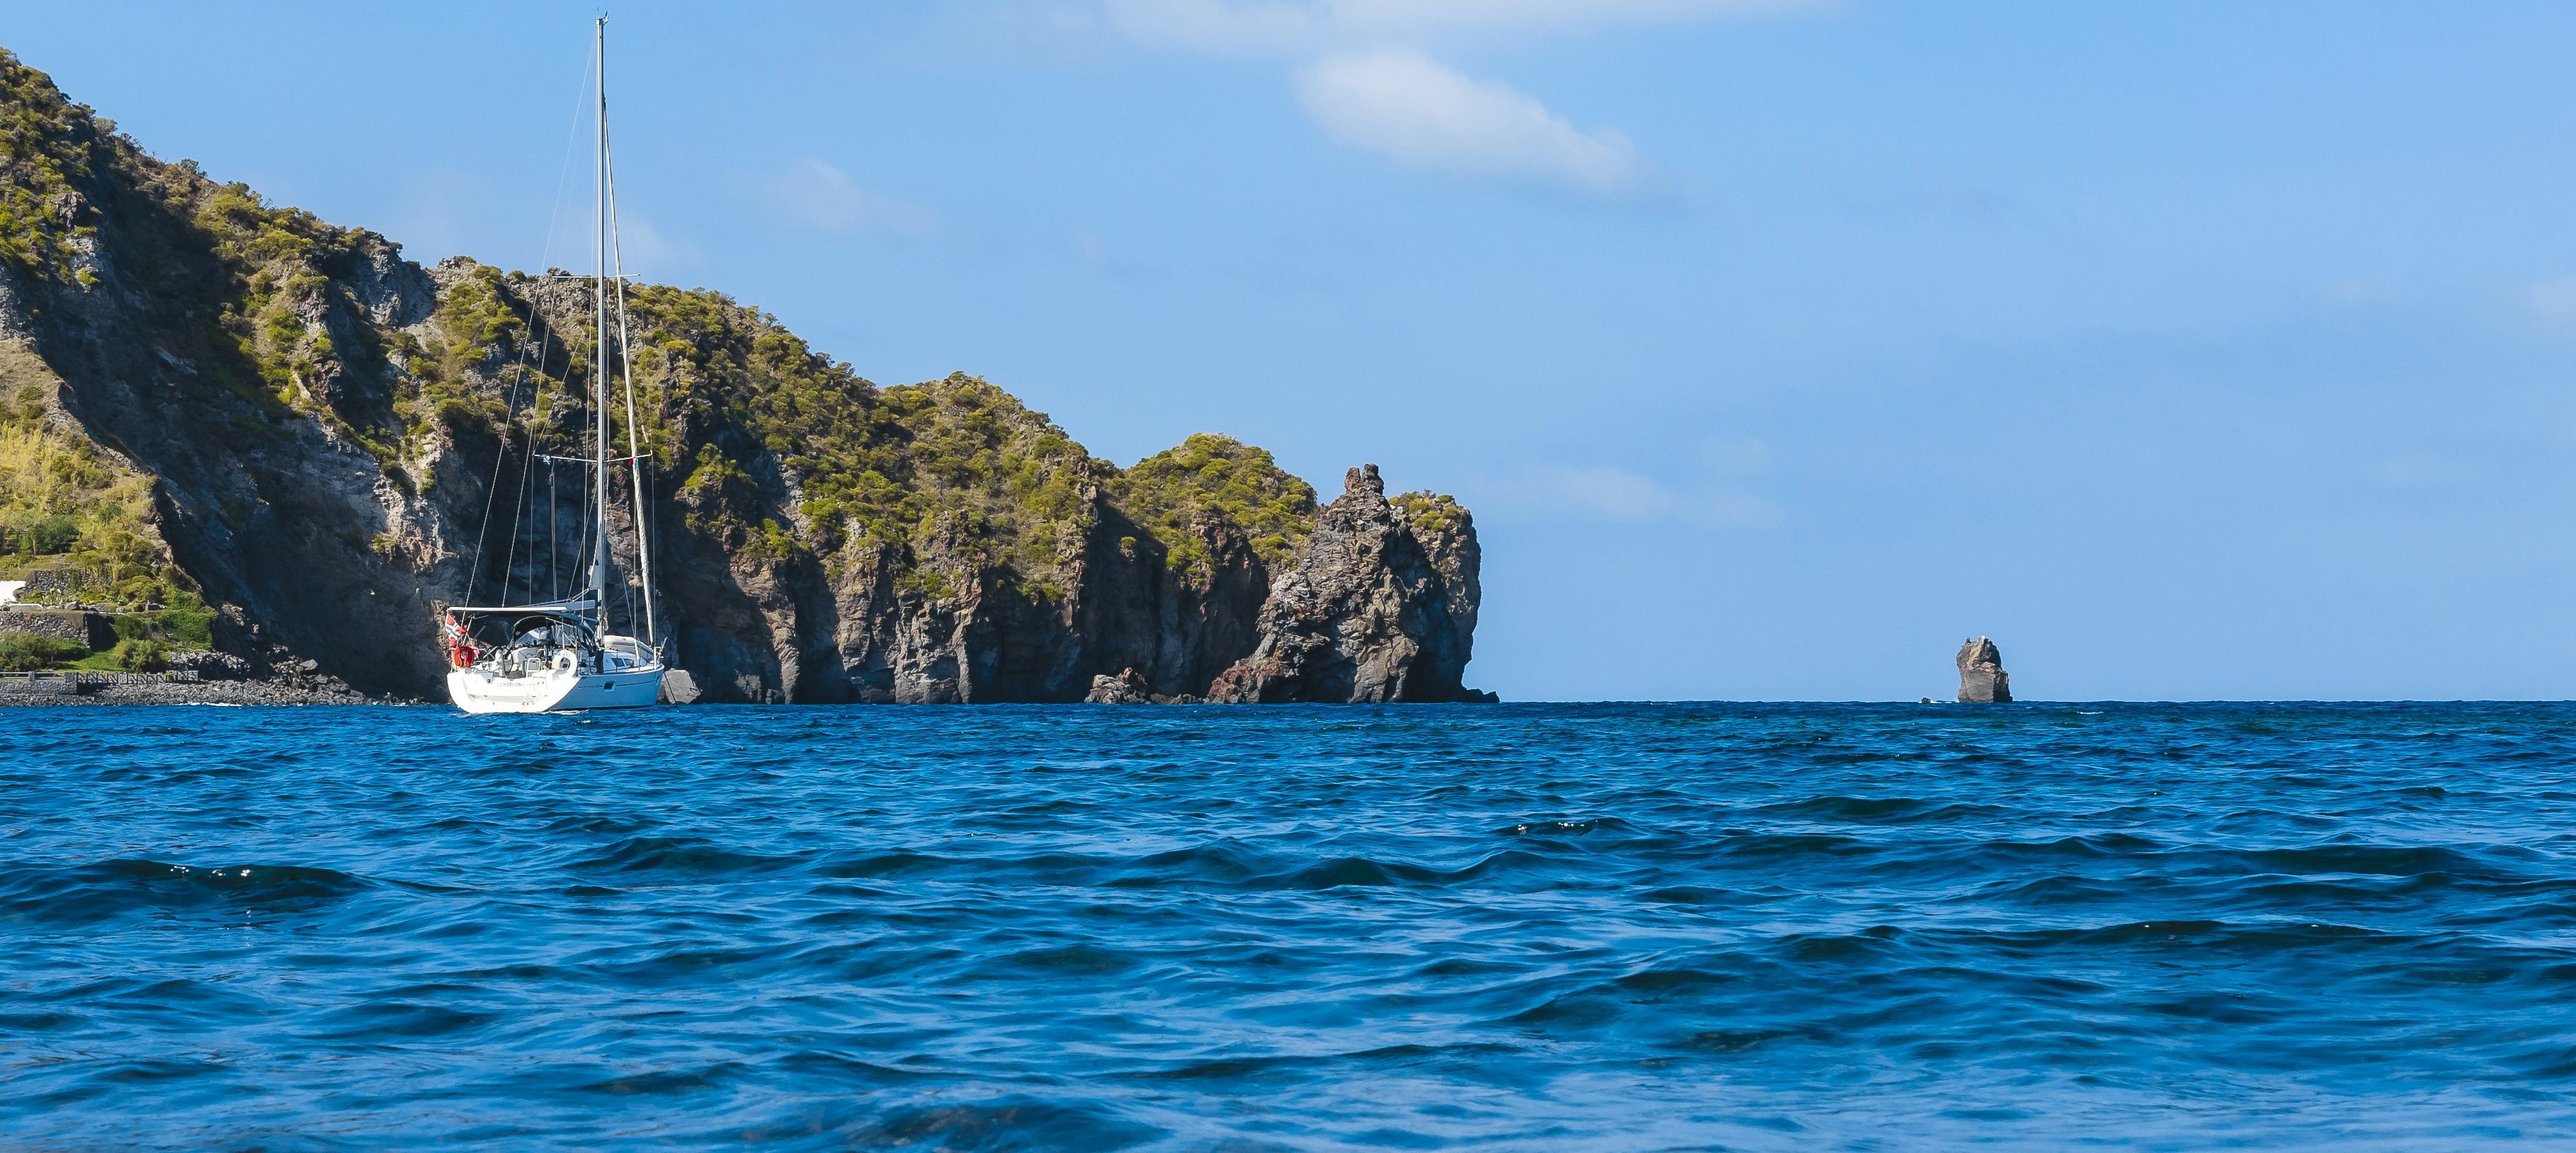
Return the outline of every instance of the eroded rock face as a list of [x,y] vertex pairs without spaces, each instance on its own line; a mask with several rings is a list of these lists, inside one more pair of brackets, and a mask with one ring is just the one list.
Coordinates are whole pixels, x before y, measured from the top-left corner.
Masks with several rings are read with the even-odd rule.
[[1225,671],[1208,690],[1209,700],[1221,703],[1317,702],[1322,703],[1445,702],[1485,699],[1462,685],[1480,593],[1477,572],[1479,554],[1471,519],[1453,500],[1412,495],[1390,502],[1375,464],[1348,470],[1343,494],[1323,511],[1294,568],[1277,578],[1259,617],[1259,643],[1252,654]]
[[[88,281],[24,283],[0,301],[0,329],[27,332],[42,371],[12,373],[12,386],[35,382],[67,422],[118,463],[153,477],[152,514],[141,535],[150,550],[183,568],[221,612],[215,640],[265,676],[290,659],[320,658],[365,692],[414,697],[437,691],[444,672],[435,648],[434,603],[442,577],[455,570],[452,518],[416,486],[398,482],[337,423],[311,418],[264,418],[242,361],[213,316],[229,276],[168,203],[102,178],[94,186],[98,260]],[[316,290],[273,318],[280,324],[356,348],[358,328],[374,315],[417,322],[431,302],[427,276],[381,237],[352,231],[326,260]],[[384,382],[331,359],[297,367],[304,397],[325,414],[383,404]]]
[[2001,665],[1998,647],[1989,639],[1982,636],[1965,641],[1956,658],[1961,681],[1957,700],[1964,703],[2008,703],[2013,699],[2010,692],[2008,675]]
[[697,550],[697,563],[671,566],[662,586],[679,629],[678,661],[696,672],[709,700],[914,704],[1085,701],[1103,677],[1134,687],[1139,701],[1193,699],[1225,668],[1251,651],[1269,571],[1233,527],[1208,521],[1189,526],[1206,560],[1195,568],[1171,564],[1161,543],[1142,533],[1095,491],[1085,491],[1084,529],[1052,566],[1063,586],[1042,592],[975,560],[976,541],[937,535],[921,543],[909,571],[890,548],[831,573],[814,564],[753,562],[725,556],[678,532],[665,536],[675,550]]

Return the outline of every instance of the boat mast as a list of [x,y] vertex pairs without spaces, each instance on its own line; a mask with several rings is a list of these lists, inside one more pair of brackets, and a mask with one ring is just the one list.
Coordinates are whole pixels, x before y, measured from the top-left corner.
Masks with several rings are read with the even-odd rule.
[[651,514],[644,476],[641,470],[640,425],[636,406],[628,312],[623,291],[622,247],[619,234],[612,157],[606,165],[609,251],[619,337],[619,354],[626,409],[630,472],[630,492],[633,502],[636,552],[643,611],[644,639],[648,647],[660,652],[653,600],[653,587],[649,539]]
[[595,420],[594,456],[597,532],[591,587],[598,626],[603,632],[607,625],[606,590],[609,563],[608,530],[607,410],[610,375],[607,270],[608,187],[607,118],[603,15],[595,19],[595,51],[598,80],[595,177],[594,274],[596,367],[592,397]]

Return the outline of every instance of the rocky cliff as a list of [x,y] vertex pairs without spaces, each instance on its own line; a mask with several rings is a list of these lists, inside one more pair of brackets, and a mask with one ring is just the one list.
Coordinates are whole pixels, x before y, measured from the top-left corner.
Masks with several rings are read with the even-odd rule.
[[[96,602],[199,601],[216,613],[215,643],[252,666],[409,698],[442,695],[434,620],[445,604],[541,594],[571,581],[572,560],[548,543],[586,523],[580,468],[547,458],[582,455],[598,386],[586,283],[453,260],[425,270],[376,233],[335,227],[146,152],[4,52],[0,56],[0,578],[47,571]],[[631,358],[641,394],[635,420],[611,403],[612,440],[641,447],[661,630],[691,692],[709,701],[914,703],[1084,700],[1105,677],[1125,700],[1460,701],[1479,593],[1473,523],[1452,499],[1421,493],[1387,498],[1372,465],[1328,508],[1259,448],[1207,434],[1124,469],[1092,457],[1043,414],[969,375],[883,388],[809,347],[770,317],[711,291],[631,289],[632,330],[611,352]],[[631,558],[637,526],[621,511],[606,528],[618,555]],[[617,574],[621,613],[640,603],[641,570]]]
[[1376,464],[1350,469],[1343,494],[1322,512],[1296,564],[1276,581],[1258,619],[1259,640],[1253,652],[1221,674],[1209,690],[1211,699],[1227,703],[1452,701],[1477,698],[1462,683],[1480,597],[1478,548],[1468,512],[1449,498],[1415,494],[1388,500]]

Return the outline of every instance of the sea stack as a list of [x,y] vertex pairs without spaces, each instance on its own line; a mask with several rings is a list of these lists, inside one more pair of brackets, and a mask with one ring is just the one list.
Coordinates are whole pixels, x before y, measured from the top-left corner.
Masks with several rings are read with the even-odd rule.
[[1482,703],[1490,695],[1462,686],[1481,594],[1479,548],[1469,511],[1449,497],[1415,491],[1389,499],[1377,465],[1366,464],[1346,470],[1344,493],[1321,511],[1293,566],[1275,578],[1257,619],[1258,646],[1215,678],[1207,692],[1210,703]]
[[1957,655],[1956,662],[1960,675],[1960,686],[1957,699],[1963,703],[2007,703],[2011,701],[2008,675],[2001,665],[1999,649],[1990,639],[1980,636],[1964,642]]

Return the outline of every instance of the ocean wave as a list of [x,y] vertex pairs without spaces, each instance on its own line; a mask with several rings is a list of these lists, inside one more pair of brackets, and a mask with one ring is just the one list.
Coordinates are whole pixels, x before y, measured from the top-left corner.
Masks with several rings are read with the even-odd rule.
[[[0,731],[0,1032],[9,1042],[0,1131],[31,1148],[484,1145],[546,1149],[1203,1149],[1474,1146],[1504,1149],[2051,1146],[2082,1132],[2163,1148],[2375,1142],[2387,1149],[2567,1141],[2576,1049],[2576,793],[2551,766],[2576,762],[2576,706],[2086,706],[1991,710],[1753,705],[1314,710],[685,710],[505,726],[418,709],[348,715],[94,710],[81,733]],[[511,742],[461,757],[448,752],[461,725]]]
[[803,862],[794,857],[772,856],[728,850],[700,837],[632,836],[617,841],[600,851],[587,854],[564,866],[574,872],[627,875],[648,874],[663,878],[714,879],[734,874],[751,874],[795,867]]
[[319,909],[371,888],[372,882],[329,868],[268,864],[199,867],[144,859],[115,859],[87,864],[60,866],[22,864],[0,865],[0,914],[34,920],[81,922],[108,920],[140,913],[243,912],[290,913]]
[[1904,824],[1960,822],[1994,817],[2008,811],[1995,805],[1920,800],[1902,797],[1870,798],[1847,796],[1823,796],[1776,803],[1752,810],[1752,815],[1775,819],[1809,819],[1821,822],[1863,824]]
[[1103,1151],[1135,1148],[1165,1135],[1166,1130],[1120,1116],[1114,1111],[1085,1103],[1062,1103],[1016,1096],[980,1103],[926,1105],[892,1110],[840,1136],[851,1147],[935,1153],[1017,1153],[1021,1151]]

